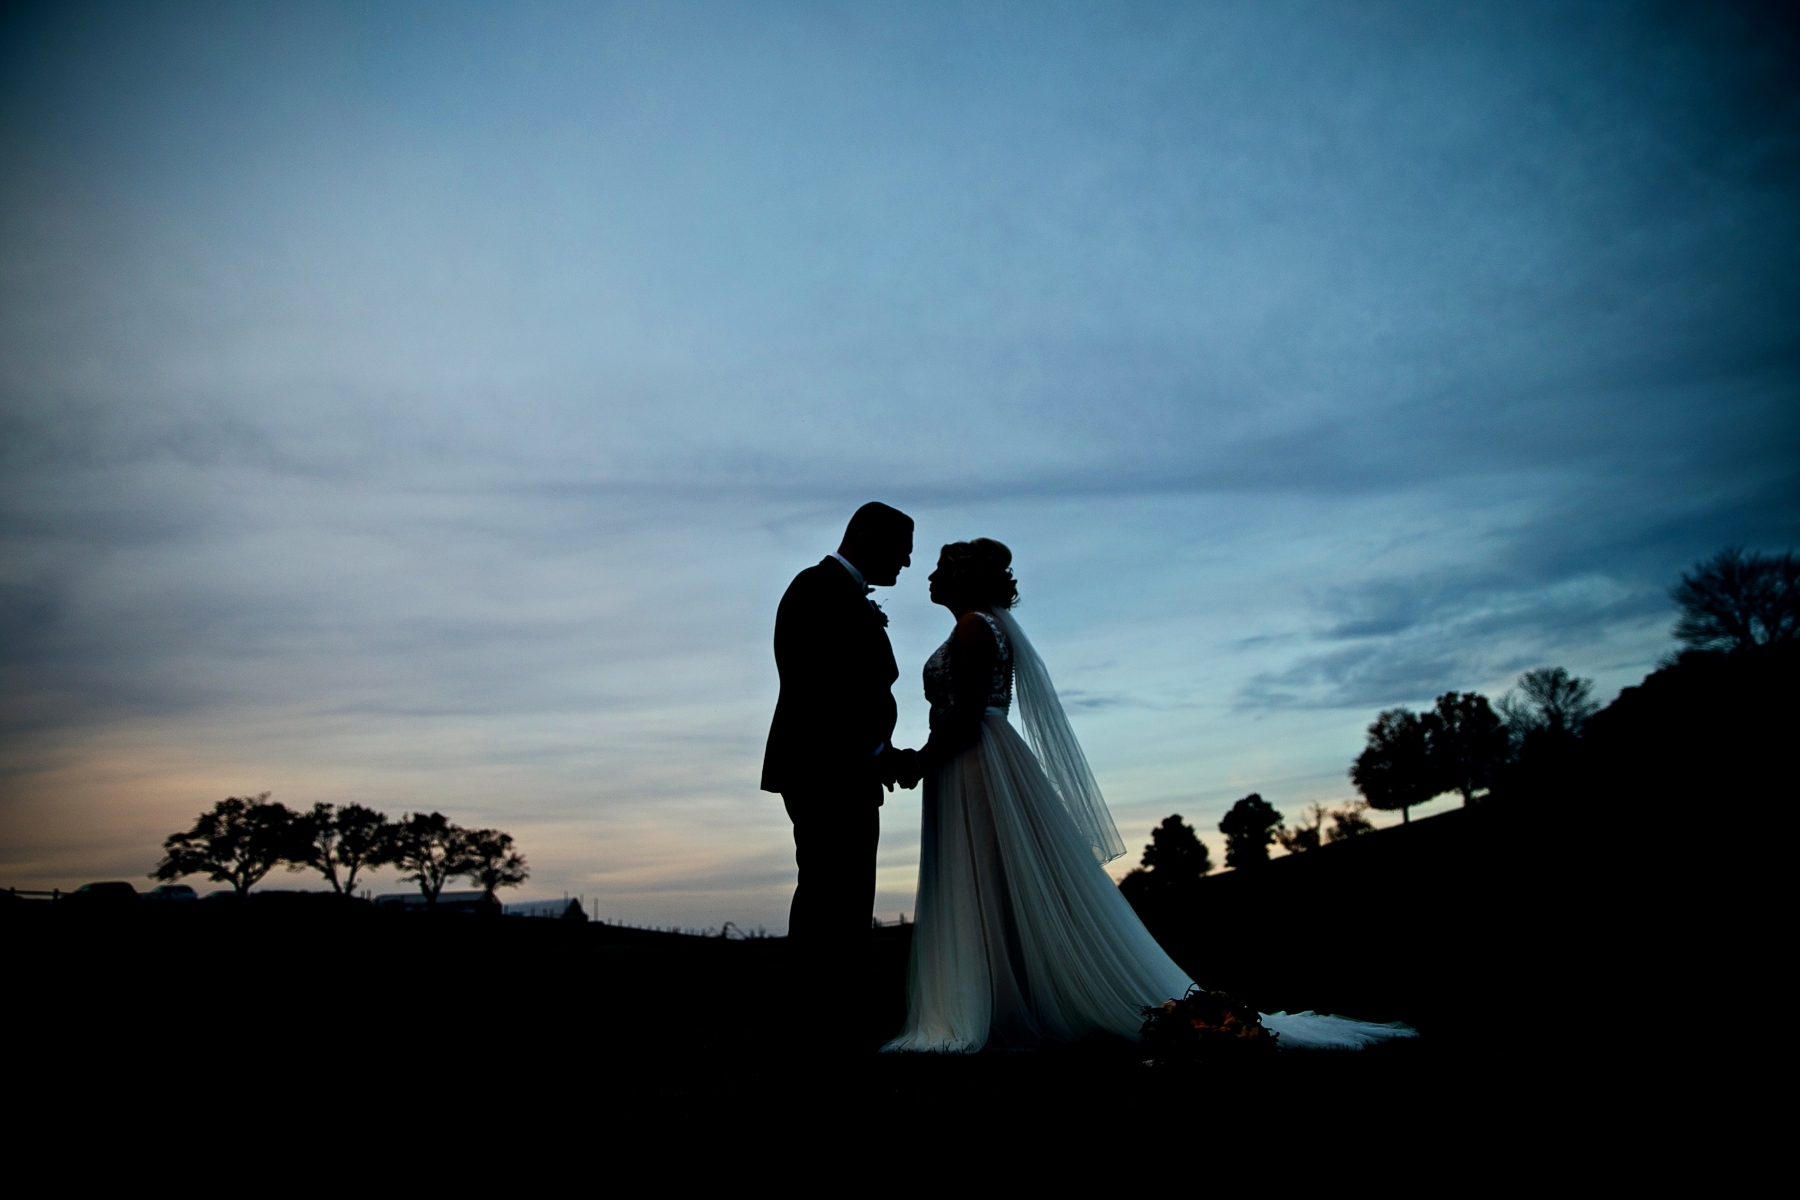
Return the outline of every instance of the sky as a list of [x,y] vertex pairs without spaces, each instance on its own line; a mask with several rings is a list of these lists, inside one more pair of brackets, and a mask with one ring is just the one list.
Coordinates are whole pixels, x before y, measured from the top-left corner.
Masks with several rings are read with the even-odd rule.
[[[1800,43],[1779,6],[1619,4],[165,4],[10,5],[0,27],[0,884],[36,888],[147,876],[164,837],[228,794],[428,811],[513,832],[534,870],[517,898],[582,895],[596,916],[646,925],[785,929],[793,850],[779,800],[756,786],[776,686],[769,633],[786,581],[830,550],[857,504],[881,498],[916,517],[918,556],[883,600],[900,666],[901,745],[926,736],[917,669],[951,625],[923,581],[938,544],[987,535],[1013,547],[1023,623],[1050,667],[1132,853],[1175,811],[1219,848],[1218,817],[1251,790],[1289,814],[1353,796],[1345,774],[1375,713],[1458,689],[1500,696],[1526,668],[1563,664],[1609,699],[1671,652],[1669,584],[1725,544],[1780,551],[1800,541]],[[877,912],[911,911],[919,793],[894,792],[885,807]],[[316,876],[276,873],[266,887],[322,887]]]

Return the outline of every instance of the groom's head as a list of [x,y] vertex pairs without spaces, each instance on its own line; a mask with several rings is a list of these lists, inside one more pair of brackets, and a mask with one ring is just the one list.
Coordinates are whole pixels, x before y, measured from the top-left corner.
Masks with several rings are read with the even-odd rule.
[[914,521],[901,511],[879,502],[870,502],[858,509],[849,522],[838,552],[856,566],[870,586],[891,586],[896,582],[899,571],[909,565],[913,544]]

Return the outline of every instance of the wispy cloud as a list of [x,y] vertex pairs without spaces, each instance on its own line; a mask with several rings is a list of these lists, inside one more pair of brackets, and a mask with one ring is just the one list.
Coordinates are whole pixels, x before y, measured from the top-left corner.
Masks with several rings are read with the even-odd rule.
[[[546,892],[606,890],[620,917],[696,924],[784,922],[785,819],[754,782],[773,686],[767,627],[785,579],[828,549],[849,509],[877,495],[920,517],[920,545],[983,533],[1014,544],[1032,627],[1122,812],[1259,789],[1285,805],[1340,779],[1368,714],[1557,660],[1615,687],[1663,652],[1664,587],[1683,566],[1725,542],[1786,546],[1800,529],[1800,170],[1789,30],[1748,10],[1571,10],[1562,6],[1147,6],[1014,16],[972,8],[449,9],[425,17],[323,3],[252,9],[12,6],[0,45],[0,806],[16,883],[145,870],[166,827],[231,789],[433,806],[520,832]],[[946,629],[913,574],[891,600],[907,738],[924,735],[915,669]],[[894,853],[916,838],[916,797],[887,807]],[[906,864],[884,865],[883,904],[900,907]]]

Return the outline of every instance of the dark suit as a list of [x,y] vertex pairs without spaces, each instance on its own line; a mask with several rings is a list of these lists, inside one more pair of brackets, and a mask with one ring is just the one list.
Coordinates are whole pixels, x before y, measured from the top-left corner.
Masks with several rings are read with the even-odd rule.
[[[891,689],[898,673],[883,618],[868,601],[865,592],[840,562],[829,556],[793,579],[779,606],[773,642],[781,689],[765,752],[761,788],[781,793],[794,827],[799,878],[790,914],[790,936],[810,951],[819,969],[830,969],[830,960],[855,955],[867,938],[873,908],[876,848],[883,791],[875,752],[891,738],[897,715]],[[843,962],[837,965],[855,970],[858,964]]]

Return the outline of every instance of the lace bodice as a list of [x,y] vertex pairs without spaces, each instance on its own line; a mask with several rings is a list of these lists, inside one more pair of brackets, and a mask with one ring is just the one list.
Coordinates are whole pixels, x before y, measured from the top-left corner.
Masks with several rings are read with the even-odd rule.
[[[953,677],[951,665],[951,640],[947,639],[926,661],[923,671],[924,693],[930,705],[930,725],[934,730],[954,709],[957,697],[956,681]],[[987,692],[986,708],[1010,711],[1013,679],[1013,653],[1009,640],[997,619],[986,613],[979,613],[993,633],[998,650]]]

